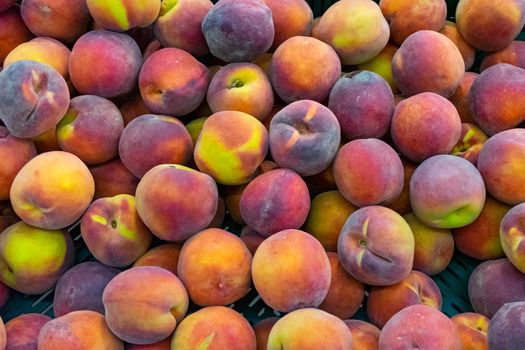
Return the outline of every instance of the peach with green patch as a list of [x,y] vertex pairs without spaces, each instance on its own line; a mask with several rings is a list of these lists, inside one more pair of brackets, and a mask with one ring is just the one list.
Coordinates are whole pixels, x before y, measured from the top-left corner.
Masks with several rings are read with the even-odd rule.
[[95,184],[95,190],[94,199],[98,199],[104,197],[112,197],[121,194],[128,194],[133,195],[140,180],[134,176],[122,163],[119,158],[114,159],[114,160],[95,166],[89,168],[90,172],[93,177]]
[[118,144],[118,148],[121,161],[132,174],[141,179],[150,169],[161,164],[175,164],[186,165],[191,160],[193,145],[190,135],[182,123],[178,119],[173,117],[160,115],[147,114],[139,117],[133,120],[124,128]]
[[30,313],[28,314],[23,314],[12,319],[5,324],[6,337],[7,341],[5,345],[5,349],[17,349],[21,350],[28,349],[38,349],[38,336],[42,327],[48,322],[52,320],[49,316],[37,313]]
[[34,295],[46,292],[54,287],[60,276],[72,266],[74,261],[74,250],[73,243],[69,234],[60,230],[45,230],[30,226],[21,221],[5,229],[0,236],[0,280],[8,286],[22,293]]
[[353,347],[357,349],[364,350],[377,350],[378,346],[380,331],[377,327],[369,323],[364,321],[351,319],[352,320],[346,320],[344,321],[351,333]]
[[462,348],[464,350],[489,350],[488,343],[488,339],[489,319],[483,315],[471,312],[467,312],[458,314],[451,317],[451,321],[456,325],[460,337]]
[[260,321],[253,326],[253,330],[254,330],[257,342],[257,346],[256,350],[267,350],[267,346],[269,334],[270,334],[271,330],[275,324],[280,318],[278,317],[270,317]]
[[499,233],[503,250],[511,263],[519,270],[525,274],[525,236],[523,224],[525,220],[525,204],[521,203],[510,209],[505,215],[501,221]]
[[226,207],[225,202],[222,197],[219,197],[218,200],[217,209],[213,218],[211,222],[207,227],[208,228],[221,228],[225,218],[226,212]]
[[84,310],[82,311],[76,311],[50,321],[43,326],[38,337],[38,349],[43,350],[54,350],[62,348],[69,349],[85,350],[94,349],[117,350],[124,350],[124,343],[111,332],[103,315],[93,311]]
[[507,63],[521,68],[525,68],[525,42],[521,41],[512,41],[509,45],[497,51],[487,54],[481,63],[480,70],[482,71],[494,65],[501,63]]
[[142,266],[155,266],[163,268],[177,275],[177,269],[180,253],[182,246],[178,244],[164,244],[149,250],[145,253],[138,259],[137,259],[133,265],[133,267]]
[[92,17],[100,26],[106,29],[116,31],[125,31],[137,27],[147,27],[156,20],[161,8],[161,3],[157,0],[118,0],[109,2],[102,0],[86,0],[87,6]]
[[350,332],[348,328],[342,320],[324,311],[311,308],[296,310],[282,317],[274,326],[269,334],[267,350],[280,350],[303,349],[307,350],[320,349],[336,349],[347,350],[354,349]]
[[17,7],[13,7],[4,11],[0,12],[0,27],[4,29],[0,33],[0,65],[3,65],[4,60],[9,53],[19,45],[31,40],[33,36],[20,16],[20,12]]
[[332,47],[321,41],[311,37],[297,36],[289,39],[282,43],[273,54],[270,65],[270,79],[275,92],[284,102],[289,103],[300,100],[307,99],[322,102],[327,98],[333,86],[339,78],[341,74],[341,63],[337,54]]
[[[195,146],[194,153],[195,162],[201,171],[212,176],[217,183],[225,185],[237,185],[246,183],[252,179],[258,167],[263,161],[266,156],[268,148],[268,134],[263,124],[254,117],[246,113],[235,111],[223,111],[211,115],[204,124]],[[231,125],[237,125],[233,129]]]
[[475,60],[476,52],[475,48],[470,45],[463,37],[459,31],[457,27],[456,23],[449,21],[445,21],[445,23],[439,32],[444,35],[452,41],[458,48],[463,58],[465,65],[465,70],[469,70],[473,65]]
[[245,318],[235,310],[224,306],[209,306],[201,309],[191,314],[184,319],[177,328],[172,339],[171,349],[184,350],[204,349],[207,350],[222,350],[226,349],[233,350],[256,350],[256,338],[253,329]]
[[275,33],[272,45],[269,51],[274,51],[282,43],[288,39],[295,36],[308,36],[311,31],[313,23],[313,13],[308,3],[302,0],[263,0],[271,10]]
[[314,237],[303,231],[290,229],[279,232],[271,236],[261,243],[253,257],[252,270],[252,276],[255,287],[264,302],[272,308],[282,312],[287,312],[306,307],[318,307],[325,298],[330,287],[331,273],[330,262],[322,246]]
[[206,228],[212,221],[217,209],[218,197],[217,185],[209,175],[194,170],[181,165],[171,164],[163,164],[153,168],[141,179],[136,191],[136,209],[141,219],[154,235],[164,240],[171,241],[181,241],[185,240],[194,234]]
[[208,117],[201,117],[196,119],[192,120],[185,125],[186,128],[191,137],[193,145],[194,146],[195,146],[198,138],[205,122],[206,122],[207,118]]
[[488,137],[481,129],[474,124],[468,123],[462,123],[462,129],[460,138],[456,146],[452,149],[451,154],[454,155],[459,156],[469,161],[476,166],[479,155],[484,144]]
[[107,322],[111,331],[121,339],[127,342],[137,344],[149,344],[161,341],[169,336],[186,314],[189,302],[188,295],[182,282],[172,273],[162,268],[153,266],[143,266],[132,268],[121,273],[109,282],[104,291],[102,296]]
[[390,86],[393,93],[399,93],[399,90],[395,84],[392,72],[392,60],[394,55],[397,51],[398,47],[393,44],[388,43],[381,52],[378,53],[375,57],[370,60],[357,65],[358,70],[364,70],[373,72],[378,74],[387,81]]
[[404,174],[404,180],[403,189],[401,193],[395,200],[391,202],[386,204],[385,206],[397,212],[398,214],[403,215],[410,213],[412,211],[410,203],[410,186],[409,186],[411,178],[417,166],[417,164],[408,160],[404,158],[401,158],[403,164]]
[[380,8],[376,3],[365,0],[343,0],[335,3],[326,10],[321,18],[318,29],[318,35],[321,40],[330,45],[335,49],[344,65],[356,65],[370,60],[383,50],[389,40],[390,32],[387,22],[383,16]]

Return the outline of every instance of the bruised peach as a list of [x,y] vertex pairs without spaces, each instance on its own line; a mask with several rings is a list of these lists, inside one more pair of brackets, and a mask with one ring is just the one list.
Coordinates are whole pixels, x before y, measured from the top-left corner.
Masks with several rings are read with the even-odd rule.
[[463,37],[454,22],[445,21],[445,23],[439,32],[444,35],[452,41],[458,48],[463,58],[465,65],[465,70],[469,70],[473,66],[475,59],[476,52],[474,47],[471,46]]
[[479,155],[483,146],[485,142],[488,138],[486,134],[474,124],[466,123],[462,123],[462,128],[461,135],[459,141],[452,150],[451,154],[461,157],[469,161],[476,166]]
[[12,319],[5,324],[6,336],[7,341],[5,347],[6,350],[26,350],[37,349],[38,345],[38,336],[42,327],[48,322],[51,321],[51,317],[37,313],[29,313],[27,314],[23,314]]
[[470,312],[455,314],[451,319],[455,324],[459,333],[463,350],[488,350],[488,339],[487,335],[489,327],[489,319],[482,315]]
[[140,0],[124,1],[110,2],[102,0],[85,0],[90,13],[96,23],[106,29],[117,31],[126,31],[135,27],[146,27],[153,23],[159,14],[161,5],[159,1],[155,0]]
[[95,190],[94,199],[98,199],[104,197],[112,197],[121,194],[128,194],[133,195],[140,180],[134,176],[122,163],[119,158],[93,167],[89,169],[94,180],[95,184]]
[[379,341],[380,331],[377,327],[369,323],[364,321],[351,319],[352,320],[346,320],[344,321],[351,333],[352,339],[352,343],[354,348],[364,350],[377,350]]

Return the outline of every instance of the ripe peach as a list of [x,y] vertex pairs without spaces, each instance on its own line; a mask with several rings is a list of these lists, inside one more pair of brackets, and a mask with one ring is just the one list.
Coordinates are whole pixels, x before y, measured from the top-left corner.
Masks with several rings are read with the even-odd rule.
[[376,73],[386,80],[391,88],[393,93],[397,93],[400,91],[395,84],[392,72],[392,60],[394,55],[397,51],[398,47],[392,44],[388,43],[383,50],[370,60],[366,62],[360,64],[356,67],[360,70],[364,70],[369,71]]
[[270,334],[271,330],[275,324],[280,318],[276,317],[270,317],[260,321],[256,324],[253,327],[257,342],[257,350],[267,350],[267,346],[269,334]]
[[352,320],[346,320],[344,321],[351,333],[352,339],[352,344],[354,348],[362,350],[377,350],[379,341],[380,331],[377,327],[369,323],[364,321],[351,319]]
[[303,0],[263,0],[271,10],[275,33],[271,50],[272,52],[282,43],[288,39],[295,36],[308,36],[312,30],[313,22],[313,13],[311,7]]
[[94,199],[98,199],[104,197],[112,197],[121,194],[128,194],[133,195],[140,180],[134,176],[122,163],[118,158],[111,161],[95,166],[89,168],[90,172],[94,179],[95,185],[95,190]]
[[521,68],[525,68],[525,42],[521,41],[512,41],[509,45],[497,51],[487,54],[481,63],[480,70],[482,71],[494,65],[501,63],[507,63]]
[[451,319],[455,324],[459,333],[463,350],[489,350],[488,345],[488,339],[487,335],[489,327],[489,319],[482,315],[469,312],[454,315]]
[[463,58],[465,65],[465,70],[469,70],[473,66],[475,59],[476,52],[474,47],[471,46],[463,37],[457,27],[456,23],[450,21],[446,21],[439,32],[444,35],[452,41],[458,48]]
[[155,266],[163,268],[177,275],[177,269],[180,253],[182,246],[177,244],[164,244],[151,249],[144,254],[138,259],[135,262],[133,266],[135,267],[140,266]]
[[460,138],[457,144],[455,145],[450,154],[454,155],[459,156],[469,161],[476,166],[479,155],[484,144],[488,137],[485,133],[474,124],[468,123],[462,123],[462,129]]
[[398,214],[403,215],[410,213],[412,211],[410,203],[410,186],[409,186],[411,178],[418,164],[407,160],[404,158],[400,158],[403,164],[404,174],[404,180],[403,189],[400,195],[396,199],[385,205],[387,207],[397,212]]
[[9,53],[19,45],[30,40],[32,38],[32,34],[26,26],[20,15],[20,11],[17,7],[13,7],[4,11],[0,12],[0,27],[3,29],[0,33],[0,65],[3,65],[4,60]]
[[103,28],[115,31],[126,31],[135,27],[146,27],[154,22],[159,14],[161,5],[159,1],[153,0],[126,1],[110,2],[102,0],[86,0],[87,6],[91,15],[96,23]]
[[490,321],[488,332],[488,348],[492,350],[497,350],[520,349],[525,347],[525,320],[523,316],[525,309],[525,302],[522,301],[518,302],[508,303],[502,306]]
[[5,347],[6,350],[29,350],[38,348],[38,337],[42,327],[52,319],[48,316],[37,313],[30,313],[28,314],[23,314],[12,319],[5,324],[6,338],[7,341]]
[[469,95],[472,85],[479,74],[474,72],[465,72],[465,73],[457,89],[449,98],[456,108],[459,115],[463,123],[474,123],[472,112],[470,106]]
[[240,239],[244,242],[251,254],[253,255],[259,246],[267,237],[264,236],[260,234],[252,228],[250,226],[246,225],[241,231],[240,235]]
[[59,151],[61,150],[58,144],[56,133],[56,127],[52,127],[52,128],[39,135],[35,137],[31,138],[34,143],[38,153],[42,153],[52,151]]
[[125,102],[119,108],[123,118],[125,127],[134,119],[146,114],[152,114],[151,110],[148,109],[145,104],[140,93],[128,98],[127,98]]

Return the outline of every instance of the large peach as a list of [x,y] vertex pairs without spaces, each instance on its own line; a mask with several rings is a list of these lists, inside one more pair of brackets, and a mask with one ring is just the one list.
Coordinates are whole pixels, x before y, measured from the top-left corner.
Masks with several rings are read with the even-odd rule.
[[525,203],[522,203],[510,209],[505,215],[501,221],[499,233],[500,233],[500,238],[503,250],[511,263],[519,270],[525,274],[525,242],[523,222],[525,222]]
[[488,345],[488,339],[487,335],[489,327],[489,319],[482,315],[470,312],[455,314],[451,319],[455,324],[459,333],[463,350],[489,350]]
[[525,302],[522,301],[518,302],[508,303],[502,306],[490,321],[488,332],[488,347],[492,350],[505,350],[520,349],[525,347],[525,320],[523,316],[525,311]]
[[449,98],[456,108],[459,115],[463,123],[474,123],[474,121],[471,110],[470,105],[469,95],[472,85],[479,74],[474,72],[465,72],[465,73],[457,89]]
[[481,63],[480,70],[482,71],[486,69],[491,66],[501,63],[507,63],[521,68],[525,68],[525,42],[521,41],[512,41],[509,45],[497,51],[487,54]]
[[29,313],[27,314],[23,314],[12,319],[5,324],[6,336],[7,341],[5,347],[6,350],[30,350],[38,348],[38,337],[42,327],[52,319],[48,316],[36,313]]
[[0,12],[0,26],[3,30],[0,33],[0,65],[3,65],[5,57],[14,49],[19,45],[30,40],[32,38],[32,34],[25,24],[20,15],[20,11],[17,7],[13,7],[4,11]]
[[124,165],[118,158],[111,161],[95,166],[89,168],[90,171],[95,183],[95,190],[94,199],[98,199],[104,197],[112,197],[121,194],[128,194],[133,195],[140,180],[134,176]]
[[307,36],[310,34],[313,24],[313,13],[311,8],[305,0],[264,0],[265,4],[271,9],[274,28],[275,33],[272,46],[271,51],[275,50],[281,43],[290,38],[296,36]]
[[456,24],[454,22],[446,21],[439,32],[444,35],[452,41],[458,48],[463,58],[465,65],[465,70],[469,70],[473,66],[475,59],[476,52],[474,47],[471,46],[463,37],[459,31]]
[[369,323],[364,321],[351,319],[352,320],[346,320],[344,321],[351,333],[352,339],[352,344],[355,349],[366,350],[377,350],[379,341],[380,331],[377,327]]
[[176,275],[177,271],[178,262],[182,246],[177,244],[164,244],[151,249],[144,254],[138,259],[135,262],[133,266],[155,266],[163,268],[171,272]]
[[479,155],[484,144],[488,137],[483,131],[474,124],[468,123],[462,123],[462,129],[460,138],[458,142],[454,147],[451,152],[452,156],[453,155],[459,156],[469,161],[476,166]]
[[160,0],[134,0],[118,1],[90,0],[86,0],[87,6],[91,15],[98,25],[106,29],[117,31],[126,31],[135,27],[146,27],[153,23],[158,17],[161,6]]

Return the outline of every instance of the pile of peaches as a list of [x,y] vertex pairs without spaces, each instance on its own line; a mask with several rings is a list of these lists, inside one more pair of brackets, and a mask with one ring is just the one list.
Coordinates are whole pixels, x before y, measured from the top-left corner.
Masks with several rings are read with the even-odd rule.
[[[445,0],[338,0],[316,20],[306,0],[141,0],[0,0],[0,304],[8,303],[9,290],[33,296],[54,290],[54,319],[42,314],[24,314],[0,324],[0,350],[257,350],[398,350],[525,349],[525,79],[525,43],[515,40],[525,24],[525,0],[460,0],[450,23]],[[456,250],[481,261],[468,280],[468,292],[474,312],[449,317],[441,312],[442,294],[431,277],[446,269]],[[265,319],[254,325],[231,307],[253,289],[279,317]],[[77,227],[94,260],[76,265],[71,227]],[[226,230],[225,219],[243,227],[239,236]],[[351,319],[364,304],[369,322]]]

